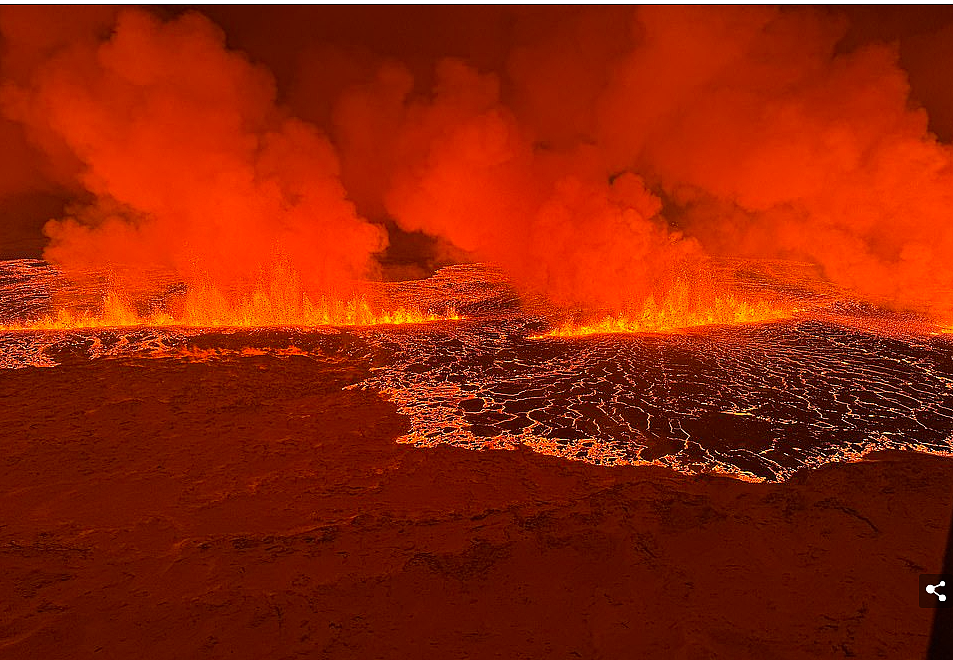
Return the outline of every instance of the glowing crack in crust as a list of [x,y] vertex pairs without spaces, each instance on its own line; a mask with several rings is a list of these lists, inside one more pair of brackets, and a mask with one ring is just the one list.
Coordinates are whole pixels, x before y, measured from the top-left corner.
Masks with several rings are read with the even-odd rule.
[[541,452],[602,464],[661,464],[685,472],[715,472],[756,480],[783,480],[800,468],[834,461],[857,460],[878,449],[913,449],[944,454],[953,451],[953,345],[932,339],[901,342],[808,321],[741,328],[720,328],[698,333],[648,337],[608,335],[574,343],[527,341],[516,323],[503,332],[489,327],[474,327],[464,336],[433,330],[408,342],[402,337],[388,337],[399,362],[381,370],[366,385],[378,388],[412,419],[412,428],[405,440],[425,447],[443,443],[474,448],[512,448],[521,444]]

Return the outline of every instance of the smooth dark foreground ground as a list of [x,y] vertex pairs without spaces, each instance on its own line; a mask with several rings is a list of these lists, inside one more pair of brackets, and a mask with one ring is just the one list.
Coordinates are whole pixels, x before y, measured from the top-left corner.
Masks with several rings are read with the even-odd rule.
[[74,361],[55,368],[0,372],[0,658],[803,658],[807,657],[920,658],[926,649],[932,611],[918,608],[918,573],[939,572],[953,498],[953,460],[908,453],[884,454],[867,463],[830,465],[781,484],[752,484],[723,478],[685,477],[656,468],[605,468],[521,451],[473,451],[448,447],[418,449],[394,443],[408,422],[371,392],[340,389],[368,375],[357,361],[252,356],[193,363],[179,359]]

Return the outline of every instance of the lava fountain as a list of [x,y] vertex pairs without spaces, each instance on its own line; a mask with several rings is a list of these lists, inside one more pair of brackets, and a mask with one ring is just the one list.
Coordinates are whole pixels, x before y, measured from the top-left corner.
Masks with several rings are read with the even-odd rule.
[[77,306],[57,305],[49,312],[17,322],[0,324],[1,331],[55,331],[106,328],[134,328],[138,327],[241,328],[402,325],[462,319],[451,306],[444,304],[440,313],[420,307],[421,299],[415,304],[398,302],[364,286],[367,292],[344,297],[327,294],[313,296],[304,290],[296,273],[285,264],[279,263],[257,282],[251,292],[227,294],[207,280],[183,286],[185,291],[151,300],[146,313],[141,312],[142,303],[111,288],[105,291],[99,303],[90,310]]
[[685,282],[679,282],[658,301],[652,294],[644,300],[641,307],[615,315],[608,315],[594,320],[577,322],[566,321],[544,334],[530,336],[531,339],[554,337],[569,338],[605,334],[665,333],[706,326],[729,326],[759,323],[767,323],[791,318],[796,308],[774,304],[764,300],[752,302],[731,293],[713,296],[703,301],[691,295],[690,287]]

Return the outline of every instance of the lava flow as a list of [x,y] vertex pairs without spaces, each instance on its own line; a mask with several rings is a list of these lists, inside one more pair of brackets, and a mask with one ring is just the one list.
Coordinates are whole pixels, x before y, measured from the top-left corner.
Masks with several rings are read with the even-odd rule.
[[506,282],[490,271],[449,269],[437,275],[470,296],[459,304],[471,321],[461,326],[432,328],[427,333],[375,334],[373,341],[388,349],[393,358],[361,386],[379,391],[412,420],[405,442],[426,447],[444,443],[473,449],[529,447],[535,451],[598,464],[659,465],[687,473],[713,472],[753,481],[783,481],[803,467],[858,460],[876,449],[906,449],[944,455],[953,454],[953,343],[910,324],[907,332],[882,333],[880,328],[897,326],[894,315],[832,295],[822,282],[809,282],[803,264],[739,264],[734,289],[774,294],[770,299],[790,301],[762,309],[798,311],[792,315],[764,314],[764,324],[747,315],[747,322],[686,328],[679,332],[599,334],[566,338],[543,316],[527,313]]
[[[445,313],[368,313],[364,304],[313,303],[285,278],[270,281],[232,307],[208,288],[171,295],[162,301],[166,309],[179,307],[181,316],[143,317],[112,295],[105,315],[61,318],[25,326],[34,332],[3,330],[0,365],[8,367],[55,366],[64,359],[168,359],[217,362],[262,355],[280,359],[290,356],[315,360],[317,370],[329,361],[329,347],[347,339],[350,358],[375,363],[374,375],[352,387],[379,392],[411,420],[404,441],[421,446],[448,444],[475,449],[529,447],[535,451],[598,464],[653,464],[685,472],[715,472],[749,480],[784,480],[802,467],[860,458],[877,449],[909,449],[941,454],[953,453],[953,345],[943,336],[921,330],[934,327],[853,301],[815,279],[805,264],[748,261],[722,263],[720,291],[737,291],[706,310],[684,286],[675,287],[662,304],[647,303],[635,320],[567,328],[558,326],[559,310],[524,298],[502,272],[477,265],[447,267],[427,279],[379,285],[374,294],[406,310],[414,300]],[[42,309],[36,292],[63,282],[42,263],[6,262],[2,299],[6,312]],[[425,323],[458,318],[456,323]]]

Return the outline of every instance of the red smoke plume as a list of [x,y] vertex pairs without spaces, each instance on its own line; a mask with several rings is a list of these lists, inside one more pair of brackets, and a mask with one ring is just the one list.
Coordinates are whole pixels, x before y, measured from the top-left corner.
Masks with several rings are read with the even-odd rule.
[[280,249],[310,283],[328,284],[339,279],[366,276],[372,267],[371,255],[385,246],[383,230],[360,219],[339,181],[337,156],[326,137],[316,128],[284,113],[275,104],[276,91],[270,72],[225,47],[225,35],[205,17],[192,12],[166,23],[141,10],[120,11],[108,40],[72,43],[38,64],[27,83],[7,85],[3,96],[8,113],[25,123],[49,145],[59,141],[83,164],[78,178],[96,200],[79,208],[71,217],[49,223],[45,229],[51,240],[45,256],[66,266],[113,264],[170,266],[186,273],[196,268],[225,280],[251,275]]
[[[639,297],[711,254],[815,260],[832,280],[878,302],[950,312],[953,287],[953,202],[953,153],[928,131],[928,114],[911,102],[909,84],[894,45],[843,45],[849,22],[833,12],[802,9],[657,7],[487,11],[497,25],[480,44],[476,31],[459,29],[475,56],[468,62],[445,33],[412,52],[407,41],[375,29],[368,42],[302,44],[301,72],[280,71],[293,111],[281,105],[272,73],[226,45],[224,33],[200,14],[190,13],[165,21],[141,10],[127,10],[66,30],[25,30],[17,12],[4,14],[4,112],[21,123],[60,173],[73,171],[89,196],[69,217],[49,223],[47,257],[62,263],[162,263],[188,273],[195,265],[225,279],[248,275],[280,247],[310,282],[321,283],[373,274],[375,254],[387,243],[380,222],[391,219],[404,231],[422,231],[480,259],[498,262],[518,280],[563,301],[615,306]],[[291,61],[291,46],[283,44],[278,60]]]
[[658,217],[661,204],[631,172],[612,178],[595,150],[580,144],[567,151],[554,151],[536,146],[510,110],[500,103],[497,78],[483,75],[457,60],[445,60],[439,64],[433,98],[409,99],[410,75],[387,67],[373,84],[346,95],[337,109],[338,129],[347,164],[359,172],[373,172],[384,185],[383,205],[404,229],[442,236],[479,258],[503,264],[518,280],[544,289],[553,297],[564,300],[616,304],[644,293],[656,277],[676,262],[697,252],[697,245],[668,230]]
[[760,9],[673,8],[640,10],[636,18],[642,41],[622,62],[601,103],[600,141],[611,150],[614,163],[635,165],[685,207],[684,224],[709,250],[763,256],[790,256],[818,261],[833,280],[880,301],[948,303],[953,283],[953,224],[949,215],[953,198],[952,150],[928,133],[926,112],[909,106],[907,76],[898,66],[895,48],[875,45],[847,53],[835,52],[845,24],[815,12]]

